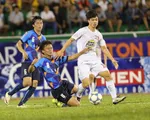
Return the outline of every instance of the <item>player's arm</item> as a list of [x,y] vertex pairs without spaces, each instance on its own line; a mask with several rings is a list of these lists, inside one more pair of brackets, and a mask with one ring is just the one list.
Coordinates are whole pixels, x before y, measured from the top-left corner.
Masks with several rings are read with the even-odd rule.
[[117,61],[113,58],[106,46],[101,46],[101,50],[103,51],[104,55],[106,55],[112,62],[116,69],[118,69],[118,65]]
[[39,47],[38,47],[34,50],[38,51],[39,49]]
[[[44,39],[40,42],[46,41],[46,37],[44,35],[42,39]],[[35,49],[38,53],[40,46],[39,48],[40,44],[39,44],[37,48]]]
[[81,51],[80,52],[68,57],[68,61],[70,61],[76,59],[81,55],[89,51],[91,48],[86,48]]
[[35,69],[34,63],[35,64],[38,60],[39,59],[34,59],[30,66],[29,65],[28,72],[30,73],[34,71]]
[[28,59],[28,56],[24,49],[23,50],[22,44],[23,44],[21,40],[19,40],[16,44],[17,49],[22,53],[24,59]]
[[56,53],[57,57],[63,56],[63,54],[67,47],[71,45],[71,44],[74,40],[75,39],[71,38],[70,39],[66,41],[66,42],[63,46],[61,50]]
[[107,57],[104,53],[104,63],[107,67]]
[[34,64],[31,64],[28,69],[28,72],[31,73],[35,70],[35,68]]

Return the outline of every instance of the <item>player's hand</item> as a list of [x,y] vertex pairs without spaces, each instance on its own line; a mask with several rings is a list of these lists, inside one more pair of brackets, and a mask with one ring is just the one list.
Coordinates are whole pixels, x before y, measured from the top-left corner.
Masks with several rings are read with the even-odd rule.
[[84,49],[86,52],[92,50],[92,47],[88,47]]
[[61,50],[57,52],[56,51],[55,58],[56,60],[64,55],[64,54]]
[[117,61],[116,60],[112,60],[113,66],[114,64],[115,69],[118,69],[119,66]]
[[22,54],[24,59],[28,59],[28,56],[26,52],[23,52]]
[[89,47],[84,48],[81,52],[83,53],[81,54],[83,54],[91,50],[93,48]]

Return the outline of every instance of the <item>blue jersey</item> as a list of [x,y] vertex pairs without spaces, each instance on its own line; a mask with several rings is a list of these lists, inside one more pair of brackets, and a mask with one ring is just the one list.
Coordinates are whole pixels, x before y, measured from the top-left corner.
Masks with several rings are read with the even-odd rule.
[[41,68],[40,69],[42,72],[49,86],[54,89],[58,88],[60,85],[60,80],[61,82],[60,78],[60,75],[58,71],[59,66],[67,62],[68,60],[68,56],[64,56],[62,57],[55,61],[56,60],[52,60],[52,61],[47,58],[42,58],[39,60],[38,61],[34,66],[37,68]]
[[31,30],[27,32],[21,37],[21,41],[25,44],[22,45],[24,45],[24,49],[28,55],[28,59],[25,61],[30,61],[30,62],[36,58],[37,58],[37,53],[35,49],[39,46],[41,42],[46,40],[45,36],[41,35],[43,34],[39,35],[33,30]]

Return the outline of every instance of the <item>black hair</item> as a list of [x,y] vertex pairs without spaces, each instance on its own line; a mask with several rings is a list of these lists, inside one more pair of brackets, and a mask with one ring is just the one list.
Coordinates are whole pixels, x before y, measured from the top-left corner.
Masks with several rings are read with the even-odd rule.
[[136,1],[132,0],[131,1],[131,3],[136,3]]
[[113,5],[110,1],[107,5]]
[[17,6],[16,4],[14,7],[15,10],[15,8],[19,8],[18,4]]
[[34,16],[32,20],[32,24],[33,24],[37,21],[35,20],[41,20],[43,19],[39,16]]
[[89,10],[86,14],[86,17],[88,21],[90,19],[98,16],[95,10],[91,9],[93,10]]
[[146,12],[149,11],[150,11],[150,9],[149,7],[146,11]]
[[43,41],[40,45],[39,49],[41,52],[44,48],[46,46],[50,44],[52,45],[52,43],[50,41],[46,40],[47,41]]

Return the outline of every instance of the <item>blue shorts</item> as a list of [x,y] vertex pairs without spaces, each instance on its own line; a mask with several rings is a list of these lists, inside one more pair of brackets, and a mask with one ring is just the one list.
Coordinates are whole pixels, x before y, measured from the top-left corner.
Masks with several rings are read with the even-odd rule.
[[74,86],[75,85],[69,82],[70,81],[62,80],[60,84],[61,84],[58,88],[54,89],[51,90],[53,91],[51,91],[54,98],[61,102],[66,103],[67,105],[67,103],[72,96],[72,93],[71,92]]
[[31,80],[36,80],[40,81],[40,72],[38,68],[35,69],[34,72],[30,73],[28,73],[28,69],[31,63],[29,62],[23,62],[21,68],[21,70],[22,78],[26,77],[30,77],[33,79]]

